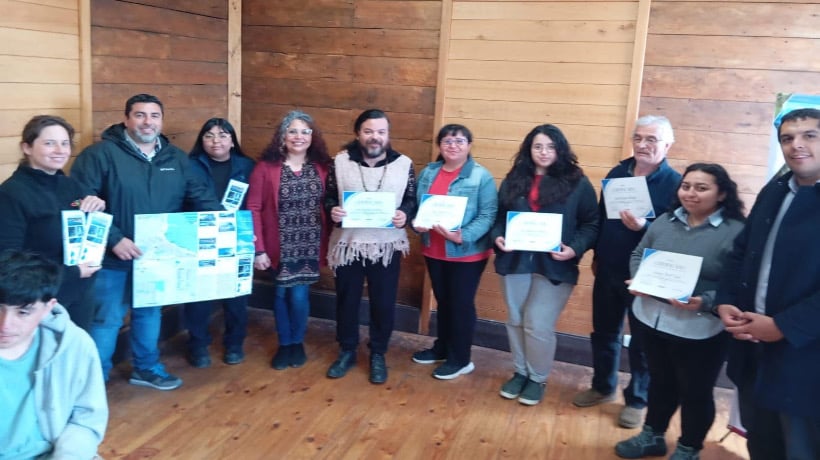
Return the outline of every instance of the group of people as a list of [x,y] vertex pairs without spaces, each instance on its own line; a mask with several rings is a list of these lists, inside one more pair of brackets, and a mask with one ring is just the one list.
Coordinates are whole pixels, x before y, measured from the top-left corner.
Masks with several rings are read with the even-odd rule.
[[[126,101],[124,121],[103,131],[101,140],[79,153],[68,177],[62,172],[71,154],[73,127],[59,116],[34,116],[23,130],[21,165],[0,188],[0,250],[0,355],[0,376],[34,382],[27,386],[6,385],[0,407],[18,416],[0,421],[0,441],[26,456],[65,450],[90,458],[103,435],[107,418],[105,391],[123,319],[130,312],[131,383],[162,390],[177,389],[183,381],[166,370],[159,358],[160,307],[133,307],[130,297],[132,262],[143,254],[134,241],[134,214],[222,210],[220,199],[232,179],[250,184],[243,207],[252,214],[255,238],[254,268],[269,273],[275,284],[273,307],[279,344],[270,365],[277,370],[303,366],[308,358],[304,343],[310,306],[309,289],[326,265],[335,274],[338,357],[327,370],[328,378],[340,378],[356,367],[362,292],[367,282],[369,306],[369,381],[380,385],[388,380],[386,355],[393,328],[401,258],[411,250],[407,230],[418,233],[437,306],[437,335],[432,347],[411,354],[417,364],[436,364],[431,376],[447,381],[474,371],[470,353],[477,317],[474,296],[492,253],[509,315],[506,324],[514,372],[499,388],[500,396],[531,406],[543,400],[556,349],[555,325],[579,278],[578,263],[586,251],[594,248],[593,329],[591,337],[594,373],[590,388],[574,397],[575,406],[587,407],[615,400],[624,317],[628,317],[632,338],[629,347],[631,378],[617,422],[625,428],[643,427],[639,434],[617,444],[614,451],[623,459],[667,455],[664,434],[675,411],[681,406],[681,434],[671,459],[696,459],[716,413],[712,391],[727,355],[730,375],[738,388],[752,459],[818,458],[820,454],[820,407],[813,391],[820,385],[818,322],[820,281],[811,258],[811,232],[819,228],[820,111],[804,108],[785,115],[777,129],[789,173],[769,182],[747,218],[735,184],[720,164],[690,164],[682,176],[667,164],[666,155],[675,140],[670,122],[660,115],[638,118],[632,139],[634,155],[613,168],[606,178],[645,177],[656,219],[621,211],[617,219],[608,218],[605,202],[597,196],[562,130],[551,124],[538,125],[525,136],[497,192],[493,175],[472,157],[473,135],[465,125],[443,125],[435,139],[440,155],[416,175],[412,160],[390,146],[390,119],[381,109],[364,110],[354,122],[354,139],[332,158],[315,119],[300,110],[286,113],[257,163],[242,152],[235,129],[224,118],[211,118],[202,127],[188,155],[163,136],[164,107],[157,97],[140,93]],[[247,296],[188,304],[183,314],[189,334],[187,359],[194,368],[211,366],[209,318],[216,301],[224,308],[223,362],[234,366],[245,359],[243,344],[247,328]],[[646,248],[699,256],[704,259],[694,294],[686,301],[654,298],[629,289]],[[62,267],[61,210],[105,211],[114,217],[102,266]],[[506,241],[509,212],[561,214],[561,244],[548,252],[515,250]],[[346,227],[344,192],[390,192],[395,198],[395,210],[388,228]],[[467,197],[460,226],[416,224],[416,212],[427,194]]]

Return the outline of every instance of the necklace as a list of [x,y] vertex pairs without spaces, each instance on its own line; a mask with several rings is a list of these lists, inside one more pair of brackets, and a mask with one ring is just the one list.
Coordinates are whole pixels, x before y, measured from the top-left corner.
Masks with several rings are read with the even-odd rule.
[[389,164],[385,163],[381,177],[375,190],[369,190],[365,182],[365,178],[363,173],[363,169],[361,163],[357,163],[359,168],[362,186],[365,192],[381,191],[383,183],[385,178],[388,165]]

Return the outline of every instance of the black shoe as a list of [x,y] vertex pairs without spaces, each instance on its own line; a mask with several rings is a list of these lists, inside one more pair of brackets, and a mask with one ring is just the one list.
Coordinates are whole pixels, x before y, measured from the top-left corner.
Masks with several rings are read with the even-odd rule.
[[244,353],[240,350],[241,351],[228,351],[224,354],[223,359],[224,364],[233,365],[239,364],[243,362],[245,357]]
[[187,360],[192,367],[199,368],[206,368],[211,366],[211,359],[206,348],[200,349],[194,349],[189,351],[187,355]]
[[271,367],[277,370],[282,370],[288,368],[290,364],[291,356],[291,345],[280,345],[271,362]]
[[374,384],[382,384],[386,382],[388,373],[384,354],[378,353],[372,353],[370,359],[370,372],[369,381]]
[[356,351],[341,351],[337,359],[330,367],[327,372],[327,378],[339,378],[344,377],[349,370],[355,366],[356,362]]
[[442,362],[446,360],[446,356],[442,353],[438,353],[435,349],[432,348],[414,352],[412,356],[412,361],[421,364],[432,364],[438,362]]
[[306,363],[307,359],[306,353],[304,347],[305,346],[301,343],[291,345],[290,366],[295,368],[302,367]]

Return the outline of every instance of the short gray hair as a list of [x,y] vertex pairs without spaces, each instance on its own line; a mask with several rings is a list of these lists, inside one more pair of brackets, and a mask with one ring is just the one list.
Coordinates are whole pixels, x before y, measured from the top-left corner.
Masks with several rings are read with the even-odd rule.
[[664,116],[658,115],[646,115],[637,119],[635,123],[635,127],[638,127],[654,125],[660,127],[663,134],[663,140],[670,143],[670,144],[675,142],[673,129],[669,119]]

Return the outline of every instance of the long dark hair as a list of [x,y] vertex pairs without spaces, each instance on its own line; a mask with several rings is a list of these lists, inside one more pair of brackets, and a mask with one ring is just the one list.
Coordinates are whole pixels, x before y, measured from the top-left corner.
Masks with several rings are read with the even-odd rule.
[[536,127],[529,132],[524,139],[513,161],[513,165],[505,179],[507,185],[505,194],[498,196],[501,203],[507,207],[512,208],[516,199],[522,196],[527,197],[536,173],[536,166],[532,159],[531,149],[535,135],[544,134],[550,138],[556,148],[556,159],[547,169],[544,179],[540,181],[538,203],[540,207],[565,201],[583,176],[583,171],[578,165],[578,158],[573,152],[565,136],[559,128],[550,124],[544,124]]
[[289,112],[285,115],[280,123],[276,133],[273,136],[271,141],[263,151],[261,156],[261,160],[273,163],[282,163],[287,157],[285,142],[285,138],[288,127],[294,120],[301,120],[312,130],[311,139],[311,144],[308,148],[306,154],[306,159],[311,162],[323,164],[328,164],[332,161],[328,153],[326,143],[322,135],[321,131],[317,126],[312,117],[306,113],[295,110]]
[[[694,163],[687,167],[682,176],[681,183],[690,172],[699,171],[706,173],[714,177],[718,189],[718,193],[725,193],[725,198],[717,204],[723,207],[723,218],[745,221],[744,211],[745,207],[743,202],[739,197],[737,189],[737,185],[730,177],[728,173],[721,165],[713,163]],[[676,209],[682,205],[676,192],[670,210]]]
[[215,125],[230,135],[233,143],[230,153],[232,155],[236,154],[244,157],[245,155],[241,148],[235,129],[229,121],[223,118],[217,118],[215,117],[208,120],[204,123],[197,137],[194,145],[190,153],[192,155],[208,155],[203,146],[203,138],[204,134],[211,130]]

